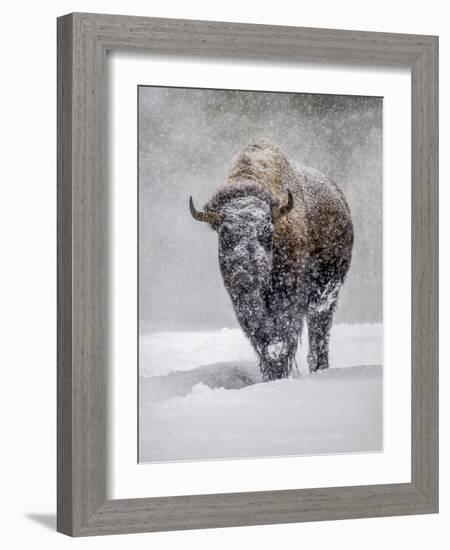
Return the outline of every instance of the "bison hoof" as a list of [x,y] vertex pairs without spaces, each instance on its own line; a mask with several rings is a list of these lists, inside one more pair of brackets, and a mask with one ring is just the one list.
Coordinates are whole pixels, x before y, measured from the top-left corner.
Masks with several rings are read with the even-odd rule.
[[291,369],[289,365],[289,361],[286,360],[285,362],[281,363],[280,362],[267,364],[262,365],[261,368],[263,381],[272,381],[288,377],[291,373]]
[[308,355],[307,362],[308,360],[308,365],[310,373],[315,372],[319,370],[325,370],[325,369],[329,368],[328,359],[329,358],[321,358],[314,355]]

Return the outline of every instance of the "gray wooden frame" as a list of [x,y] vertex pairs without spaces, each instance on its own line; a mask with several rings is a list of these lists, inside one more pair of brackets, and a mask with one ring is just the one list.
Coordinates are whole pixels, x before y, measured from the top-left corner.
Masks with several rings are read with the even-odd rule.
[[[363,32],[75,13],[58,18],[58,433],[57,530],[73,536],[281,523],[397,515],[435,513],[438,509],[438,55],[438,37],[430,36]],[[106,117],[106,51],[132,49],[139,52],[240,57],[262,59],[410,67],[412,75],[412,249],[412,482],[399,484],[117,500],[108,500],[106,490],[107,475],[106,434],[108,342],[107,257],[108,245],[108,187],[105,139]]]

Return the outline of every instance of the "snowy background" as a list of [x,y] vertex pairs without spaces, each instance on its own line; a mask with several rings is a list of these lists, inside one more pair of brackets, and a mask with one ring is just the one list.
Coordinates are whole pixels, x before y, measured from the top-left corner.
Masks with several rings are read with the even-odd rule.
[[[139,87],[139,458],[141,462],[190,460],[327,453],[381,451],[382,441],[382,98],[246,92],[148,87]],[[192,194],[200,208],[224,182],[230,160],[247,142],[262,136],[272,139],[293,159],[328,174],[339,183],[349,203],[356,233],[352,265],[341,295],[330,342],[330,370],[309,376],[306,369],[307,335],[305,330],[297,358],[299,370],[292,379],[262,384],[253,350],[239,329],[217,265],[217,236],[202,224],[194,223],[188,210],[188,197]]]

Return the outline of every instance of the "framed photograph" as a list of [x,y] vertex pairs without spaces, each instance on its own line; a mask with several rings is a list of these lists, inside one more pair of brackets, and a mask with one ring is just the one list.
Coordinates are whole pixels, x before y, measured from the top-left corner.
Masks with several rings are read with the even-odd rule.
[[432,513],[438,512],[438,37],[72,13],[58,21],[58,531],[76,536]]

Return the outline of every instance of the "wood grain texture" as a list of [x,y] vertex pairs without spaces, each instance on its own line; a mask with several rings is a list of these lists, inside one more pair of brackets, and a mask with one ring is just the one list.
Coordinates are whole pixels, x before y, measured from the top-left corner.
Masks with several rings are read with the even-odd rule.
[[412,82],[412,217],[411,231],[412,271],[411,313],[412,401],[412,477],[415,487],[430,498],[437,510],[438,504],[438,320],[438,117],[438,43],[435,39],[422,53],[413,65],[411,74]]
[[[432,513],[438,510],[438,360],[437,356],[438,312],[438,190],[438,42],[437,37],[333,30],[87,14],[71,14],[58,19],[58,524],[58,531],[74,536],[295,522],[394,515]],[[106,452],[108,359],[108,208],[109,196],[106,169],[106,52],[112,49],[131,49],[143,52],[196,56],[220,56],[291,62],[305,61],[341,64],[353,63],[411,67],[412,78],[412,482],[401,484],[120,500],[106,500],[107,458]]]
[[58,211],[57,230],[57,276],[58,280],[57,301],[57,314],[58,318],[57,331],[57,391],[58,395],[57,412],[58,437],[57,454],[57,530],[70,533],[72,522],[72,503],[73,499],[72,470],[72,386],[71,382],[72,372],[72,263],[71,259],[72,245],[71,221],[72,217],[71,171],[72,167],[72,122],[71,101],[72,79],[72,19],[68,17],[58,20],[58,54],[57,58],[58,112],[57,137],[58,150],[57,159],[57,207]]

